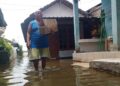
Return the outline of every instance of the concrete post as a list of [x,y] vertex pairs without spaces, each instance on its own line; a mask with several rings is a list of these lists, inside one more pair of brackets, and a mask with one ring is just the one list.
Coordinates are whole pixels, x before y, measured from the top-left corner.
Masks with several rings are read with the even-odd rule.
[[115,50],[119,50],[120,48],[120,9],[119,11],[120,7],[120,0],[111,0],[111,4],[112,8],[111,11],[112,9],[112,29],[113,41],[113,45],[115,49]]
[[80,38],[79,23],[79,18],[78,5],[78,0],[73,0],[73,7],[74,21],[74,32],[75,46],[75,50],[78,50],[80,47],[79,43],[78,42],[78,41]]

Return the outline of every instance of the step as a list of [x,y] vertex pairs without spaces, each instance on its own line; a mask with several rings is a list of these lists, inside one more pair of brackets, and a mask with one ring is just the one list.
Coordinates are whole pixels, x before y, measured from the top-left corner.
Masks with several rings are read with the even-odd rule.
[[73,56],[73,60],[76,61],[86,62],[90,62],[94,60],[101,59],[114,58],[120,58],[120,51],[103,51],[101,52],[91,52],[79,53],[75,53],[74,51]]
[[115,73],[120,73],[120,58],[110,58],[108,59],[104,59],[94,60],[89,63],[90,68],[92,68],[96,69],[109,71]]

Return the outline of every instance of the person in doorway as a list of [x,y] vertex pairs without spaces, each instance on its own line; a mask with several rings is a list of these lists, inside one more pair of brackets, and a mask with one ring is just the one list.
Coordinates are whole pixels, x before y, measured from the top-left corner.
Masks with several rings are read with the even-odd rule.
[[36,71],[39,71],[39,65],[41,62],[41,66],[44,71],[46,65],[46,61],[47,57],[51,56],[50,55],[49,53],[48,40],[48,35],[42,35],[40,32],[41,27],[44,26],[45,26],[45,25],[42,18],[43,15],[41,11],[39,10],[34,13],[35,19],[30,22],[28,26],[27,35],[27,44],[28,50],[29,48],[31,52],[30,61],[33,62],[34,67]]
[[98,28],[94,25],[92,29],[91,34],[92,38],[97,38],[98,33],[97,29]]

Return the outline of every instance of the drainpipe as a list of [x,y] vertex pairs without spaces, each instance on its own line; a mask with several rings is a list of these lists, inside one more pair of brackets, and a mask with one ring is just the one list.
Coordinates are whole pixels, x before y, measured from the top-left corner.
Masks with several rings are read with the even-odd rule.
[[79,25],[79,18],[78,5],[78,0],[73,0],[73,8],[74,22],[74,33],[75,45],[75,49],[76,51],[80,50],[80,46],[78,41],[80,40],[80,36]]

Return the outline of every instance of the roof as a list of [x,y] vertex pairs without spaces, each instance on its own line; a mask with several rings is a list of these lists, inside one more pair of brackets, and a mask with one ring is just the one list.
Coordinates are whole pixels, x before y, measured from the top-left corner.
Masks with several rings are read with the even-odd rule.
[[[57,3],[60,3],[64,5],[69,8],[70,8],[71,11],[73,11],[71,9],[73,9],[73,4],[66,0],[54,0],[54,1],[47,5],[42,8],[39,9],[42,10],[44,12]],[[21,23],[21,26],[23,34],[25,40],[26,42],[26,34],[28,25],[30,21],[34,19],[34,17],[33,12],[32,15],[31,13],[29,17],[25,19],[23,23]],[[70,17],[72,16],[56,16],[58,17],[54,16],[48,16],[43,18],[57,18],[55,19],[62,18],[71,18],[74,16]],[[88,15],[87,12],[83,11],[84,10],[79,9],[79,14],[81,14],[85,16],[86,17]],[[66,15],[67,15],[67,14],[66,13]]]
[[7,25],[5,19],[4,21],[4,17],[1,9],[0,7],[0,27],[6,27]]
[[[42,8],[39,9],[43,11],[45,10],[57,3],[59,3],[63,4],[71,9],[73,9],[73,4],[66,0],[56,0],[47,5]],[[86,13],[88,12],[82,11],[84,10],[79,9],[79,14],[81,14],[85,16],[89,15]]]
[[[100,3],[95,6],[87,10],[87,11],[89,13],[89,12],[91,13],[94,12],[100,9],[101,8],[102,3]],[[99,7],[98,9],[97,7]],[[96,8],[97,8],[97,9]],[[94,9],[94,10],[93,10]]]

